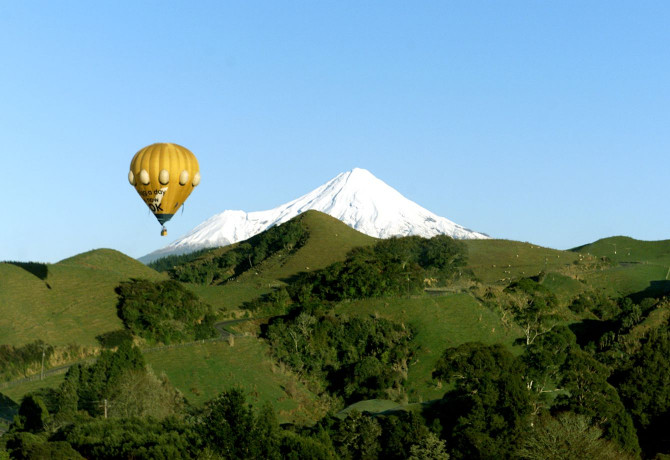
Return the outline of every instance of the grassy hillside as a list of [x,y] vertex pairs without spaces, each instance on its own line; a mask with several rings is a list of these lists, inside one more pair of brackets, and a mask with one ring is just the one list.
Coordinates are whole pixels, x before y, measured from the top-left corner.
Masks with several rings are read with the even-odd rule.
[[[615,415],[630,411],[631,390],[638,381],[628,377],[628,365],[635,363],[637,369],[657,330],[666,331],[670,310],[668,301],[640,301],[643,297],[670,294],[670,241],[646,242],[616,236],[565,252],[511,240],[473,240],[464,242],[469,252],[466,267],[455,255],[447,258],[452,241],[444,238],[418,244],[418,238],[386,242],[313,276],[294,276],[343,261],[353,247],[371,245],[376,241],[319,212],[305,212],[290,225],[262,238],[199,254],[195,260],[171,259],[184,266],[182,282],[226,317],[230,314],[258,315],[253,321],[231,322],[224,326],[238,335],[229,341],[183,343],[144,351],[146,361],[157,374],[164,373],[194,406],[202,406],[226,389],[241,388],[248,401],[256,406],[269,402],[282,422],[312,424],[343,403],[352,404],[336,416],[344,418],[350,410],[378,412],[419,411],[426,406],[452,413],[478,431],[478,413],[467,413],[467,404],[442,404],[437,401],[460,384],[448,379],[432,380],[432,373],[438,362],[478,386],[480,378],[459,361],[442,361],[445,349],[470,342],[501,344],[518,357],[527,350],[538,360],[525,374],[514,370],[515,357],[496,349],[471,345],[464,351],[490,374],[505,365],[506,375],[492,376],[526,399],[528,376],[552,388],[560,385],[562,396],[581,403],[578,383],[571,380],[585,366],[593,376],[594,391],[605,403],[586,407],[592,415],[616,421]],[[17,346],[39,338],[55,345],[96,346],[95,335],[123,328],[115,310],[118,300],[114,291],[120,282],[130,278],[167,279],[161,274],[113,250],[96,250],[52,264],[0,263],[0,339]],[[57,387],[64,375],[10,386],[1,390],[7,397],[0,400],[0,432],[5,428],[22,396],[41,387]],[[503,421],[506,408],[489,399],[491,387],[460,387],[462,402],[469,398]],[[533,329],[564,324],[577,333],[579,346],[588,346],[588,354],[577,345],[566,346],[574,339],[564,327],[526,347],[516,341],[525,336],[518,324],[526,324],[532,339]],[[253,300],[274,288],[289,283],[288,287],[251,306],[256,309],[237,310],[246,301]],[[450,437],[452,414],[443,413],[438,420]],[[657,353],[661,357],[648,367],[658,369],[665,362],[667,347]],[[426,261],[445,261],[450,264],[430,272]],[[142,306],[152,306],[155,297],[147,296],[137,303]],[[157,312],[175,305],[175,296]],[[532,425],[530,416],[523,423],[523,431]],[[613,383],[607,379],[608,374],[621,380]],[[542,374],[554,367],[558,374]]]
[[[289,277],[303,271],[311,271],[323,268],[337,261],[343,260],[348,252],[356,247],[374,244],[376,239],[355,230],[338,220],[322,212],[310,210],[293,219],[300,222],[307,229],[308,237],[306,244],[291,254],[281,253],[274,255],[227,283],[213,286],[205,285],[189,284],[189,288],[196,292],[206,301],[221,311],[237,309],[243,302],[254,299],[280,285]],[[195,263],[199,263],[221,255],[235,248],[238,244],[213,250],[201,256]]]
[[347,253],[355,247],[373,245],[376,239],[355,230],[333,217],[321,212],[310,210],[297,217],[307,229],[309,238],[304,246],[285,260],[278,261],[265,267],[262,272],[265,277],[278,280],[287,278],[301,271],[310,271],[323,268],[333,263],[344,259]]
[[642,263],[659,265],[670,267],[670,240],[652,241],[644,241],[622,236],[617,236],[601,239],[595,242],[574,248],[570,251],[586,254],[591,254],[601,257],[606,257],[615,262],[620,263]]
[[485,284],[501,285],[520,277],[534,276],[543,271],[548,275],[543,282],[563,301],[567,301],[585,290],[594,289],[615,297],[631,295],[638,298],[646,296],[658,296],[670,293],[670,240],[660,241],[641,241],[626,237],[611,237],[567,251],[554,250],[526,243],[504,240],[467,240],[466,244],[469,250],[468,268]]
[[158,280],[165,277],[135,260],[111,249],[99,249],[75,256],[55,264],[0,263],[0,316],[3,320],[0,324],[0,339],[3,344],[21,345],[39,339],[54,345],[64,345],[72,343],[87,346],[97,345],[96,336],[102,333],[122,328],[122,324],[116,313],[117,296],[114,290],[119,282],[134,277]]
[[225,389],[237,387],[242,389],[251,396],[255,403],[269,402],[276,410],[282,421],[301,422],[316,420],[323,411],[314,395],[292,375],[275,366],[267,355],[267,346],[255,337],[235,337],[234,345],[230,346],[228,342],[212,342],[185,347],[148,352],[145,356],[147,361],[157,373],[165,372],[171,381],[185,396],[191,403],[198,405],[214,397]]
[[638,298],[646,296],[658,296],[670,294],[670,240],[654,241],[643,241],[621,236],[617,236],[599,240],[593,243],[578,247],[571,250],[576,253],[604,257],[611,261],[610,266],[602,270],[595,270],[590,273],[585,274],[584,278],[587,283],[595,288],[600,289],[613,295],[631,295]]
[[468,250],[468,267],[472,270],[477,278],[481,279],[485,283],[495,283],[521,277],[533,276],[542,271],[559,271],[569,266],[579,259],[579,255],[569,251],[563,251],[542,247],[529,243],[506,240],[489,239],[489,240],[464,240]]
[[341,303],[337,308],[338,312],[353,315],[375,315],[411,326],[415,334],[414,342],[418,347],[414,363],[409,367],[407,386],[411,402],[419,402],[443,397],[445,389],[437,387],[431,377],[436,361],[447,347],[453,347],[469,341],[478,341],[489,344],[496,343],[504,343],[510,346],[521,333],[515,329],[508,329],[502,324],[498,315],[478,302],[470,294],[447,294],[449,295],[425,296],[407,298],[371,299]]

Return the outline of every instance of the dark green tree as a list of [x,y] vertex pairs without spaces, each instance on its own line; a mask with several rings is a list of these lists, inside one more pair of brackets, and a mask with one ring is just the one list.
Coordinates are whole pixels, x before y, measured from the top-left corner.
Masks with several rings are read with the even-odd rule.
[[528,390],[523,378],[525,370],[523,362],[514,356],[501,345],[484,345],[480,343],[467,343],[458,347],[447,349],[437,364],[432,377],[454,383],[455,389],[445,394],[442,403],[437,406],[435,415],[439,418],[444,429],[443,434],[455,458],[510,458],[515,450],[523,433],[528,426],[533,394]]
[[584,459],[597,460],[633,460],[635,456],[625,453],[619,445],[602,437],[603,432],[598,426],[594,426],[590,417],[567,412],[562,412],[553,417],[545,415],[535,420],[532,427],[524,438],[516,454],[519,458],[527,460],[580,460]]
[[535,392],[539,398],[534,400],[542,406],[547,406],[549,395],[555,392],[558,383],[561,377],[560,373],[571,349],[576,346],[576,337],[567,326],[557,326],[549,332],[540,336],[531,344],[525,347],[522,359],[526,366],[524,377],[527,388]]
[[350,459],[375,459],[379,457],[379,453],[381,449],[380,441],[380,437],[382,430],[378,422],[373,418],[363,414],[355,410],[351,410],[342,421],[337,424],[335,433],[333,435],[333,442],[341,458]]
[[29,395],[24,397],[19,408],[18,417],[19,415],[20,423],[24,430],[33,433],[42,432],[51,418],[45,404],[39,396]]
[[572,348],[562,367],[560,385],[568,393],[558,396],[553,411],[567,411],[592,418],[592,423],[600,426],[603,430],[605,439],[610,439],[622,446],[626,452],[635,455],[639,453],[640,449],[636,432],[631,417],[626,411],[616,390],[607,381],[610,373],[607,368],[585,352],[577,348]]
[[245,394],[240,389],[232,389],[223,392],[213,400],[206,404],[199,423],[196,428],[206,445],[224,458],[237,459],[265,458],[272,459],[279,458],[280,450],[279,430],[272,409],[266,406],[261,410],[260,414],[256,416],[251,406],[247,404]]
[[558,323],[558,318],[555,313],[558,303],[556,296],[539,282],[531,278],[523,278],[507,286],[504,291],[510,296],[510,303],[509,308],[516,322],[524,332],[526,345],[530,345],[540,336],[549,332]]
[[649,338],[635,355],[629,366],[621,371],[615,376],[614,381],[624,405],[629,411],[638,430],[641,445],[647,454],[652,455],[658,452],[670,452],[670,438],[667,434],[667,427],[670,422],[670,340],[668,332],[664,328],[651,334]]
[[118,312],[126,327],[135,334],[149,340],[168,343],[190,340],[198,340],[217,336],[217,332],[214,326],[215,317],[211,306],[203,302],[192,292],[183,287],[181,283],[171,280],[156,283],[145,280],[132,280],[127,282],[122,282],[116,290],[119,296]]

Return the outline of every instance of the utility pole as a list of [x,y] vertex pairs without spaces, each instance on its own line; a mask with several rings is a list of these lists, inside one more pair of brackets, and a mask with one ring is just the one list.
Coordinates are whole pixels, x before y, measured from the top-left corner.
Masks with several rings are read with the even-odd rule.
[[40,380],[43,380],[44,376],[44,368],[45,350],[46,344],[43,344],[42,357],[41,365],[41,369]]
[[98,401],[99,405],[98,407],[102,407],[104,410],[104,418],[107,419],[108,417],[108,401],[105,397],[102,401]]

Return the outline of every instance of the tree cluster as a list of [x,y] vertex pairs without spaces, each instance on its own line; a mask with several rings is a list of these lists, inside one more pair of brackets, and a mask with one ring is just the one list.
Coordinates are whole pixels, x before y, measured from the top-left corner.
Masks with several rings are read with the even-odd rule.
[[233,277],[235,277],[261,263],[272,256],[281,252],[289,254],[297,250],[305,244],[309,235],[307,230],[300,220],[293,220],[284,224],[273,227],[218,255],[213,255],[206,253],[201,257],[183,262],[174,260],[180,264],[173,265],[168,271],[171,278],[179,281],[209,285],[222,283]]
[[386,397],[391,393],[401,392],[408,364],[412,357],[411,330],[401,325],[382,318],[352,318],[326,313],[316,316],[303,311],[295,317],[280,318],[270,323],[265,334],[276,359],[289,365],[297,372],[324,383],[329,391],[349,401]]
[[[583,454],[582,449],[607,452],[607,456],[596,456],[591,458],[622,458],[638,455],[640,450],[633,425],[615,389],[607,381],[608,373],[601,364],[580,349],[566,328],[557,328],[526,348],[522,356],[516,357],[500,345],[485,345],[478,343],[468,343],[447,350],[437,365],[433,377],[453,383],[454,389],[446,393],[441,403],[431,408],[432,417],[440,422],[447,443],[454,458],[578,458]],[[548,396],[547,378],[559,386],[560,395],[553,401]],[[563,430],[564,438],[551,438],[546,430],[550,426],[557,426]],[[591,446],[575,450],[580,443]],[[578,432],[574,432],[575,424],[581,426]],[[536,378],[543,384],[535,386]],[[546,455],[551,451],[564,453]]]
[[[108,431],[114,422],[108,424],[107,419],[121,421],[120,425],[134,424],[133,418],[143,418],[149,420],[138,424],[147,426],[160,424],[155,422],[182,413],[185,406],[183,398],[169,383],[165,377],[157,378],[146,366],[140,350],[126,343],[116,351],[103,351],[94,364],[89,365],[81,364],[73,366],[69,369],[62,384],[56,389],[41,389],[24,397],[19,408],[18,414],[3,441],[13,458],[82,458],[124,458],[123,449],[129,438],[140,438],[149,439],[153,433],[162,436],[166,433],[156,433],[157,428],[130,434],[128,438],[118,438]],[[98,450],[82,446],[81,437],[88,439],[93,436],[88,430],[101,428],[101,443],[118,444],[115,448]]]
[[445,235],[441,235],[428,239],[416,236],[382,240],[372,247],[357,248],[352,251],[343,262],[338,262],[318,271],[301,274],[289,284],[288,291],[292,299],[301,303],[311,299],[331,301],[415,294],[421,292],[425,286],[426,279],[435,278],[443,282],[456,275],[465,264],[467,257],[467,250],[464,244]]
[[417,414],[404,412],[375,418],[352,411],[341,417],[328,416],[311,427],[290,425],[280,426],[271,406],[251,407],[243,392],[234,388],[225,391],[199,409],[189,407],[167,381],[154,378],[146,368],[139,350],[123,344],[116,352],[105,351],[95,364],[74,366],[67,374],[63,383],[55,390],[40,390],[23,398],[18,414],[8,433],[0,440],[0,458],[6,455],[19,459],[45,458],[64,459],[92,458],[107,459],[127,458],[142,459],[170,458],[283,459],[389,458],[448,458],[444,442],[428,429],[423,418]]
[[158,259],[152,262],[147,264],[150,267],[159,272],[167,272],[174,267],[192,262],[213,251],[213,248],[206,248],[184,254],[174,255],[169,255]]
[[467,259],[467,248],[463,243],[444,235],[440,235],[430,239],[414,236],[382,240],[372,247],[356,248],[349,253],[344,261],[332,264],[322,269],[298,274],[291,279],[286,286],[244,304],[243,308],[275,315],[285,313],[289,306],[297,304],[301,307],[345,300],[409,295],[422,293],[428,282],[445,283],[462,273],[462,269]]
[[116,290],[119,296],[118,313],[127,328],[134,334],[156,342],[169,343],[210,338],[216,336],[217,332],[214,326],[215,317],[211,307],[202,301],[193,293],[174,280],[155,282],[135,279],[127,282],[122,282]]

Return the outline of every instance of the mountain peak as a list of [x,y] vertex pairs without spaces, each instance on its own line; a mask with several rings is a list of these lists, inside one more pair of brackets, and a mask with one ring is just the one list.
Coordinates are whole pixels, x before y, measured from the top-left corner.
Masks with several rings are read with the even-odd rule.
[[469,230],[443,217],[438,216],[406,198],[366,169],[354,168],[338,175],[323,185],[295,200],[270,210],[253,212],[235,211],[225,211],[210,218],[179,239],[164,248],[140,258],[145,263],[172,254],[188,253],[201,248],[223,246],[247,239],[275,225],[281,224],[310,209],[318,210],[338,219],[358,231],[377,238],[414,235],[428,237],[444,234],[460,239],[471,239],[488,238],[487,235]]
[[351,170],[342,174],[347,174],[351,177],[359,177],[372,178],[376,179],[376,178],[371,172],[366,169],[356,167]]

